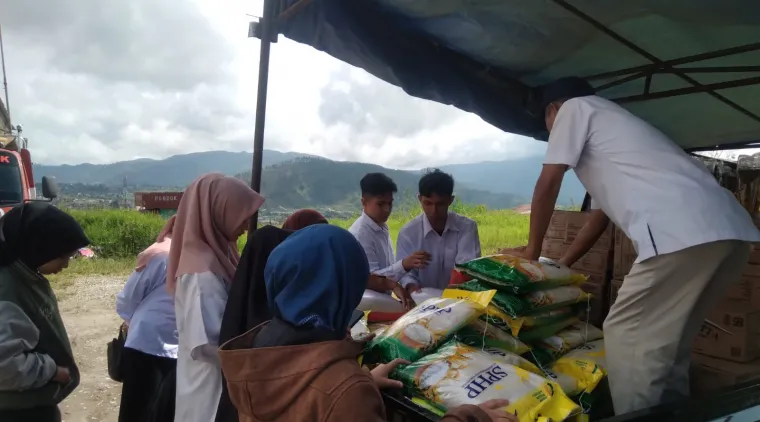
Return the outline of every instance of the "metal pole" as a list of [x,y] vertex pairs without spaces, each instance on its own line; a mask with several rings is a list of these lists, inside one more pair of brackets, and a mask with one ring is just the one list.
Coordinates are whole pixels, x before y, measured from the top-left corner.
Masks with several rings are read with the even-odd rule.
[[6,73],[3,43],[1,25],[0,28],[0,60],[2,68],[3,78],[3,83],[5,95],[5,105],[7,114],[9,130],[13,129],[12,128],[10,113],[10,109],[8,89]]
[[[253,155],[251,183],[251,188],[259,193],[261,190],[261,177],[262,171],[264,134],[269,67],[270,55],[270,50],[275,16],[274,16],[276,0],[264,0],[263,16],[261,20],[261,41],[259,67],[257,95],[257,106],[256,110]],[[249,228],[249,232],[255,231],[257,227],[258,217],[258,212],[252,216]]]

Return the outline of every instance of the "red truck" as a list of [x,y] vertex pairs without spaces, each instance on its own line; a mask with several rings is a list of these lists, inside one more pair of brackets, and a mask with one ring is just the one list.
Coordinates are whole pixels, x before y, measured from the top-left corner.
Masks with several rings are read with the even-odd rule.
[[143,212],[150,212],[159,214],[163,217],[167,218],[176,213],[183,194],[183,192],[135,192],[135,205],[137,209]]
[[[15,133],[10,131],[0,132],[0,217],[14,206],[31,201],[37,200],[37,195],[32,166],[31,155],[25,144],[26,140],[20,136],[17,129]],[[47,200],[52,200],[58,196],[58,187],[53,178],[43,177],[42,182],[43,197]],[[19,143],[22,143],[23,147],[19,148]]]

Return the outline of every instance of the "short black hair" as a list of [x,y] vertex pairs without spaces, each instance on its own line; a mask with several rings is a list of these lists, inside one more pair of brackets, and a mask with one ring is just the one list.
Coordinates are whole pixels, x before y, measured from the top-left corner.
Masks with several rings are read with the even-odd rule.
[[452,196],[454,189],[454,180],[452,176],[436,168],[437,169],[428,170],[421,178],[419,182],[419,194],[426,197],[429,197],[435,194],[439,196]]
[[590,96],[595,94],[594,88],[584,79],[576,77],[564,77],[556,80],[544,86],[541,95],[541,106],[544,111],[549,104],[560,101],[563,102],[573,98]]
[[397,186],[391,178],[383,173],[368,173],[361,179],[360,184],[361,191],[363,196],[377,196],[397,192]]

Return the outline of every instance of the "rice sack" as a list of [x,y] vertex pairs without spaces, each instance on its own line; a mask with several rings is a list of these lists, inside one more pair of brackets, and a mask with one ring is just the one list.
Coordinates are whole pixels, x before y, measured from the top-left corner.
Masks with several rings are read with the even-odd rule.
[[518,339],[501,329],[484,321],[478,319],[456,333],[456,338],[464,343],[474,347],[482,347],[484,346],[496,348],[520,355],[529,351],[530,347]]
[[[562,320],[549,324],[541,326],[537,326],[532,328],[523,330],[520,332],[518,337],[521,341],[529,343],[541,342],[546,339],[560,332],[566,328],[581,321],[577,317],[572,315]],[[553,360],[554,353],[550,359]]]
[[580,346],[588,342],[598,340],[603,338],[604,334],[602,330],[592,325],[585,322],[578,321],[553,335],[542,340],[539,347],[549,350],[555,357],[559,357]]
[[566,394],[570,396],[576,396],[580,394],[593,392],[607,374],[605,357],[604,340],[600,339],[582,345],[556,360],[545,372],[548,378],[556,380],[561,386]]
[[565,266],[550,260],[543,259],[538,261],[532,261],[507,254],[497,254],[479,258],[457,265],[462,271],[482,281],[495,288],[505,291],[509,291],[517,294],[570,284],[579,284],[585,282],[587,278],[583,275]]
[[524,359],[516,355],[505,353],[501,356],[488,353],[452,340],[443,346],[435,353],[427,356],[414,363],[401,367],[394,372],[394,378],[401,380],[406,386],[444,409],[451,408],[466,404],[478,405],[492,399],[508,399],[510,404],[504,409],[515,416],[521,422],[533,422],[540,418],[562,421],[573,414],[580,413],[580,408],[566,396],[558,385],[530,371],[536,368]]
[[375,336],[379,335],[387,329],[391,324],[390,322],[368,322],[368,329],[370,333],[371,334]]
[[364,293],[361,301],[357,308],[358,310],[365,311],[372,311],[390,313],[396,313],[400,312],[402,313],[406,311],[401,302],[395,299],[390,295],[366,289]]
[[434,298],[438,298],[442,297],[443,290],[441,289],[425,287],[417,291],[411,293],[412,300],[416,303],[421,303],[429,299]]
[[493,304],[489,304],[484,314],[480,318],[481,320],[502,330],[510,333],[514,336],[517,336],[524,324],[524,320],[521,318],[513,318],[494,305]]
[[366,311],[364,317],[357,322],[350,330],[351,337],[355,340],[359,340],[369,335],[370,335],[370,331],[368,327]]
[[[491,304],[512,318],[516,318],[541,314],[547,311],[559,309],[590,300],[592,295],[584,291],[578,285],[566,285],[545,290],[530,292],[520,296],[496,291]],[[490,288],[480,280],[472,280],[457,286],[458,289],[476,292],[486,291]]]
[[[516,337],[525,331],[538,332],[536,328],[554,326],[559,323],[565,323],[555,330],[551,331],[543,330],[538,336],[534,336],[532,341],[540,340],[553,334],[575,321],[573,318],[579,314],[579,311],[583,304],[578,304],[558,309],[546,311],[538,312],[534,314],[516,318],[513,318],[502,311],[492,304],[487,307],[486,313],[479,318],[486,322],[512,334]],[[565,322],[570,319],[571,322]]]
[[368,359],[387,362],[397,358],[401,358],[411,361],[415,361],[451,337],[460,329],[479,317],[484,312],[495,291],[477,293],[446,289],[442,298],[432,298],[420,304],[396,321],[372,340],[369,346]]

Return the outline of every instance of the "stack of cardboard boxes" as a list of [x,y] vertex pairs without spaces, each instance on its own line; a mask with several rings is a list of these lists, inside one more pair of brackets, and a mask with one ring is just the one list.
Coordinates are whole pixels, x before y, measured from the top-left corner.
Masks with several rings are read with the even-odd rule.
[[745,268],[740,281],[730,287],[726,295],[711,310],[693,345],[692,387],[695,393],[704,393],[747,381],[760,379],[760,245],[753,245],[748,264]]
[[[584,290],[595,295],[590,304],[589,322],[596,326],[601,327],[609,307],[608,301],[610,288],[609,277],[613,246],[613,233],[611,224],[591,250],[578,261],[572,268],[582,273],[588,277],[588,282],[583,285]],[[564,211],[555,211],[543,243],[542,256],[555,260],[561,258],[587,220],[589,214],[584,212]]]
[[[692,393],[699,395],[726,388],[743,382],[760,379],[760,319],[760,245],[755,245],[751,253],[750,260],[739,283],[732,285],[726,295],[714,306],[693,345],[693,362],[691,370]],[[614,303],[623,280],[630,270],[637,255],[632,243],[617,227],[615,233],[613,268],[610,292],[610,306]]]

